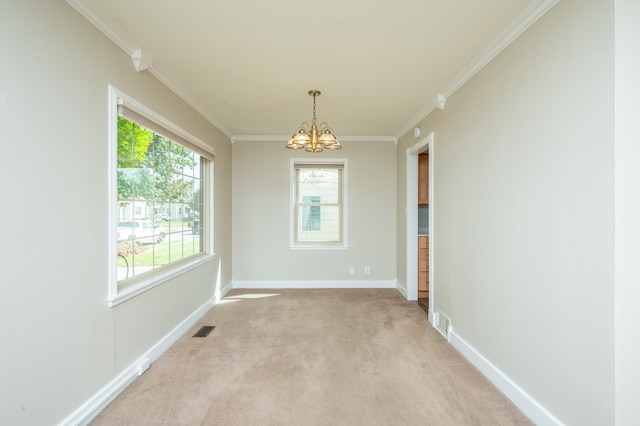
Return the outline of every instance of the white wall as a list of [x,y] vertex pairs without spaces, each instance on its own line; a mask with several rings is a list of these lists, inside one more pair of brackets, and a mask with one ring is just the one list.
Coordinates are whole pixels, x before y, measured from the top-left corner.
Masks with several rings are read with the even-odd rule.
[[[317,154],[289,150],[284,147],[286,142],[242,141],[233,143],[233,226],[234,282],[279,281],[328,281],[357,280],[394,282],[396,276],[395,259],[395,176],[395,145],[390,142],[344,142],[342,150]],[[348,210],[348,250],[289,250],[290,222],[290,158],[316,158],[320,160],[327,157],[347,158]],[[371,275],[364,275],[364,266],[371,266]],[[354,266],[356,275],[349,275],[349,266]]]
[[637,390],[640,379],[640,335],[637,328],[640,323],[640,284],[640,209],[640,169],[637,162],[640,157],[640,144],[638,138],[640,131],[640,82],[640,57],[638,50],[638,40],[640,40],[640,3],[635,0],[615,0],[616,44],[616,76],[615,102],[616,116],[615,123],[616,143],[615,147],[616,175],[616,204],[616,290],[615,299],[616,307],[616,425],[633,425],[640,424],[640,405],[638,401]]
[[216,204],[215,244],[222,270],[220,280],[223,285],[231,281],[230,203],[231,145],[227,139],[147,72],[137,73],[129,57],[62,0],[3,1],[0,14],[0,127],[3,133],[0,152],[0,169],[2,242],[0,249],[3,294],[0,300],[0,333],[3,339],[0,367],[0,424],[58,424],[199,307],[212,298],[217,281],[218,263],[209,263],[115,308],[107,307],[107,257],[111,255],[107,243],[107,85],[113,85],[211,145],[216,153],[215,180]]
[[[614,261],[613,52],[613,3],[601,0],[563,0],[446,101],[445,111],[436,111],[420,124],[423,134],[434,131],[437,154],[435,161],[435,234],[435,307],[451,317],[454,334],[496,367],[562,423],[586,425],[612,424],[614,419]],[[416,141],[411,134],[400,139],[399,153]],[[404,193],[403,163],[399,168],[398,194]]]

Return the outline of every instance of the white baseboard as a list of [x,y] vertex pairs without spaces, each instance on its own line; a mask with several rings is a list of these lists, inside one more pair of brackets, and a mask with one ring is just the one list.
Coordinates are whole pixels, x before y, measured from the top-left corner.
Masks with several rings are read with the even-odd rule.
[[334,281],[316,280],[274,280],[272,281],[233,281],[232,285],[234,289],[285,289],[289,288],[294,289],[334,289],[338,288],[351,289],[357,288],[361,289],[370,288],[396,288],[395,281],[373,280],[338,280]]
[[219,290],[215,292],[214,299],[216,305],[221,299],[225,297],[227,293],[233,289],[233,280],[226,285],[226,286]]
[[406,299],[408,299],[408,292],[407,288],[403,285],[396,279],[395,282],[395,287],[398,292]]
[[453,326],[449,330],[449,342],[454,347],[486,377],[526,415],[531,420],[538,426],[555,425],[563,425],[563,423],[549,412],[541,405],[514,382],[454,331]]
[[223,297],[232,289],[231,283],[215,293],[214,298],[206,302],[192,313],[133,363],[77,409],[70,415],[59,423],[59,426],[86,425],[92,420],[105,408],[138,376],[142,373],[183,335]]

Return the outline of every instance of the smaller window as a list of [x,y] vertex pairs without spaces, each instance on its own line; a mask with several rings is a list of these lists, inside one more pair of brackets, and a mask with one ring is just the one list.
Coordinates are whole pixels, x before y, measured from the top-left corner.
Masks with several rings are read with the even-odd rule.
[[292,247],[345,247],[345,237],[344,202],[345,196],[344,186],[345,166],[345,160],[310,162],[299,160],[292,160]]

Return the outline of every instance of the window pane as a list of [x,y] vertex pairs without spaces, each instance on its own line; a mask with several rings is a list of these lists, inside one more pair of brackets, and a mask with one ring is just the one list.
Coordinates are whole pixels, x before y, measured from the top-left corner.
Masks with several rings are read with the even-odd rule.
[[201,156],[188,149],[119,116],[118,122],[117,179],[117,208],[118,272],[119,290],[127,285],[127,279],[205,251],[201,242],[202,226],[199,219],[202,215],[203,208],[201,197],[204,162]]
[[304,196],[317,196],[322,197],[322,203],[339,203],[339,169],[301,169],[299,173],[299,181],[298,202],[303,201]]
[[322,197],[318,196],[303,196],[303,202],[306,203],[302,205],[302,229],[305,231],[320,231],[321,213],[320,203]]
[[340,206],[311,206],[299,209],[298,224],[298,242],[340,242]]
[[342,185],[343,162],[332,165],[319,164],[316,168],[309,163],[299,164],[294,164],[296,181],[295,182],[295,197],[296,203],[294,207],[295,225],[294,243],[324,245],[322,244],[335,245],[343,242],[342,210],[343,212]]

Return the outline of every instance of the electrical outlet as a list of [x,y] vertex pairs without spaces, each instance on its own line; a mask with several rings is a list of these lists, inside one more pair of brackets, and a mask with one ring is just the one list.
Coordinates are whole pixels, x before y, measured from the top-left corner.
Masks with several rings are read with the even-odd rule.
[[349,269],[349,274],[351,275],[355,275],[355,267],[351,266]]
[[366,275],[370,274],[370,266],[365,266],[364,268],[364,272]]

